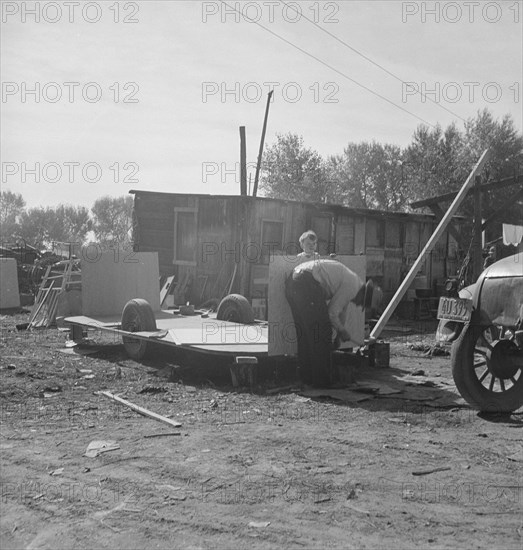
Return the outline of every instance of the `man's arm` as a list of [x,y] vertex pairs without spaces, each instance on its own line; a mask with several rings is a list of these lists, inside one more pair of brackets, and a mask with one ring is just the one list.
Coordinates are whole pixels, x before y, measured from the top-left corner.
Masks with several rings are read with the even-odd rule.
[[[350,301],[350,296],[347,288],[341,287],[334,295],[331,300],[328,307],[329,316],[331,323],[343,340],[350,339],[350,334],[349,336],[346,330],[344,324],[345,315],[343,315]],[[348,336],[348,338],[343,338],[343,336]]]

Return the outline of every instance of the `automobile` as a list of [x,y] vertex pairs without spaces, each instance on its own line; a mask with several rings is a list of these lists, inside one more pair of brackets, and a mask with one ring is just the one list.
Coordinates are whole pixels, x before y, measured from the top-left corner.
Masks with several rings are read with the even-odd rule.
[[451,343],[451,361],[452,375],[457,388],[462,396],[473,408],[489,413],[510,413],[523,406],[523,251],[492,264],[483,271],[475,283],[461,290],[458,296],[441,297],[438,309],[438,318],[440,322],[436,336],[437,340]]

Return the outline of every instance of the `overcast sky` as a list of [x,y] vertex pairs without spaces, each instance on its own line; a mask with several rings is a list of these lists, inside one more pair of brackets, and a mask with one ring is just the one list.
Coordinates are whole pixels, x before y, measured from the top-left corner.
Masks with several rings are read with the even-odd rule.
[[[273,143],[277,133],[293,132],[302,135],[307,145],[326,155],[341,153],[348,142],[370,140],[406,146],[419,123],[446,126],[455,121],[461,128],[464,120],[487,106],[498,118],[510,112],[518,129],[522,130],[523,1],[482,2],[322,1],[205,2],[176,0],[123,2],[99,1],[93,2],[2,2],[1,47],[2,108],[1,141],[2,189],[22,193],[29,206],[69,203],[89,206],[101,195],[121,196],[131,189],[186,193],[239,194],[239,126],[246,126],[248,163],[256,163],[267,94],[274,87],[266,143]],[[431,92],[424,102],[416,90]]]

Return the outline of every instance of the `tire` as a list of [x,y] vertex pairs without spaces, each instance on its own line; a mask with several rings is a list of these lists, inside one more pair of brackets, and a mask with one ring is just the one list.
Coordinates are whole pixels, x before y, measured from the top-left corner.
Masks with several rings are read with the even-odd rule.
[[217,319],[222,320],[239,323],[248,324],[254,323],[254,312],[249,302],[244,296],[237,294],[230,294],[221,300],[217,312]]
[[[156,323],[153,311],[147,300],[137,298],[129,301],[125,306],[122,313],[121,326],[122,330],[130,332],[153,331],[157,331]],[[147,340],[139,339],[135,339],[124,335],[123,340],[123,345],[129,357],[135,360],[140,360],[146,355],[148,344]]]
[[496,340],[495,334],[499,328],[492,326],[487,327],[483,326],[466,325],[458,338],[452,345],[451,354],[452,375],[457,388],[462,396],[472,407],[481,411],[492,413],[508,413],[514,411],[523,406],[523,370],[520,359],[519,365],[510,357],[517,353],[515,344],[508,340]]

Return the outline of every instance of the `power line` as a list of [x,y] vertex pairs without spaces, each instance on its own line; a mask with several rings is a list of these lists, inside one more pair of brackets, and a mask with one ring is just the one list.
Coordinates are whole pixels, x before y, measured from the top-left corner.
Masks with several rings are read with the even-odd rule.
[[[370,63],[377,67],[403,84],[408,85],[403,79],[375,61],[358,50],[323,27],[319,25],[313,20],[307,17],[304,13],[300,12],[293,6],[282,0],[278,0],[289,8],[293,9],[298,14],[323,32],[330,36],[344,46],[363,58]],[[418,90],[414,90],[420,95],[425,97],[439,107],[456,117],[465,122],[466,120],[456,113],[441,104],[435,100]]]
[[[435,126],[424,119],[404,108],[359,82],[312,54],[294,44],[280,35],[272,31],[257,21],[251,20],[252,23],[254,23],[277,38],[328,68],[348,80],[372,94],[404,112],[419,120],[425,124],[434,128]],[[237,9],[232,7],[223,0],[220,1],[229,8],[241,14]]]

